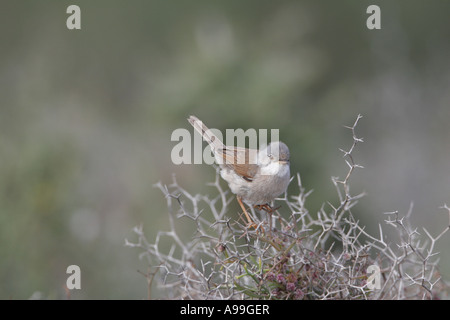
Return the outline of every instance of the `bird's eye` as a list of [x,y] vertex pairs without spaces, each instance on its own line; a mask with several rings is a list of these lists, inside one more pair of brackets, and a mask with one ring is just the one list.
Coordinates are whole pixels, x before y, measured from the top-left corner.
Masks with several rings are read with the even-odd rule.
[[268,154],[268,157],[272,159],[273,157],[273,155],[272,154]]

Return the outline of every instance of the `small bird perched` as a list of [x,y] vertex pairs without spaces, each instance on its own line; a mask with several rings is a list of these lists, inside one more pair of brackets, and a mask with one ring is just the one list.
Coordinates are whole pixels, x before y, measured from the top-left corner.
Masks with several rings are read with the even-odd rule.
[[202,136],[210,146],[219,165],[221,177],[227,182],[231,190],[236,196],[239,203],[250,225],[256,229],[257,227],[250,217],[243,203],[259,209],[263,209],[270,213],[274,210],[268,204],[285,192],[290,181],[290,167],[289,165],[290,155],[288,147],[282,142],[278,141],[274,142],[259,150],[224,145],[213,132],[206,127],[201,120],[194,116],[190,116],[188,120],[191,124]]

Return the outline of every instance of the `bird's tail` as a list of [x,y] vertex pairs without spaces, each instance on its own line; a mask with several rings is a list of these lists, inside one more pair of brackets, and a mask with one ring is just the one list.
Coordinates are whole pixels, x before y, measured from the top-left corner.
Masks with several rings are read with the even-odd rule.
[[199,132],[208,144],[210,145],[214,152],[220,150],[221,150],[226,147],[225,146],[217,136],[200,120],[196,117],[191,115],[188,119],[188,120],[195,129],[195,130]]

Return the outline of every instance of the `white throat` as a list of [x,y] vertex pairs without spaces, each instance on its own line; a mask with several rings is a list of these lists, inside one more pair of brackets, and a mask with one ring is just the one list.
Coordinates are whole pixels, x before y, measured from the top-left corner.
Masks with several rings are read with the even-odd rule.
[[275,175],[280,176],[289,175],[289,166],[286,164],[281,164],[278,162],[271,162],[267,165],[261,167],[260,175]]

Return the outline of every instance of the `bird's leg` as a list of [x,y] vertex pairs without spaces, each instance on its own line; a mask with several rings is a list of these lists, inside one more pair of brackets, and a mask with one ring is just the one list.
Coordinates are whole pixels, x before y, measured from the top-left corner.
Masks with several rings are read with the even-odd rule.
[[[258,225],[254,223],[247,211],[242,201],[241,197],[237,196],[237,198],[238,202],[242,209],[248,221],[249,225],[255,229],[259,228],[258,227]],[[261,225],[261,228],[264,232],[264,230]]]
[[250,225],[255,225],[253,221],[247,211],[242,201],[241,197],[237,196],[237,198],[238,202],[242,209]]

